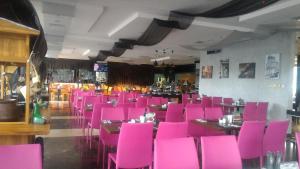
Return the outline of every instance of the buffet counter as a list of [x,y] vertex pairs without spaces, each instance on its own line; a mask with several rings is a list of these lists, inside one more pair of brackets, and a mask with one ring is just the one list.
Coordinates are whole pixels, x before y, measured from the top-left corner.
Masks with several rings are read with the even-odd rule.
[[94,84],[90,84],[72,83],[58,83],[54,82],[49,84],[49,94],[50,96],[49,100],[52,101],[68,101],[69,99],[70,93],[72,89],[77,88],[84,88],[88,90],[95,90],[95,86]]

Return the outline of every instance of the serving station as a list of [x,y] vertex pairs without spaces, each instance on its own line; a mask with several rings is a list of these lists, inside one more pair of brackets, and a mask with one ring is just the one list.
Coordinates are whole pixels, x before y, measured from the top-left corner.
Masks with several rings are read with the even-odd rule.
[[[45,124],[40,125],[31,123],[30,96],[31,85],[30,72],[30,38],[34,36],[38,36],[40,32],[39,31],[0,17],[0,68],[1,78],[0,89],[1,87],[0,96],[0,145],[9,144],[18,144],[33,143],[35,135],[49,134],[50,124]],[[8,82],[11,80],[9,74],[20,67],[25,67],[24,82],[20,88],[25,100],[25,101],[20,102],[12,97],[13,93],[11,87]]]

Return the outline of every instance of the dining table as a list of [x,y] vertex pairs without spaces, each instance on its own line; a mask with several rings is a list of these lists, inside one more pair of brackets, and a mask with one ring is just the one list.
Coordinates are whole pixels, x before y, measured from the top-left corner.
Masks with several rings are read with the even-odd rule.
[[[119,134],[120,132],[120,131],[122,124],[123,123],[140,123],[139,120],[135,119],[137,120],[132,121],[134,120],[127,121],[128,120],[121,121],[123,120],[102,120],[101,122],[101,126],[107,133],[112,134]],[[155,122],[154,125],[153,129],[154,133],[156,133],[158,125],[158,122]]]
[[196,120],[192,120],[192,123],[209,129],[213,129],[217,130],[222,131],[229,135],[237,135],[239,132],[241,128],[243,122],[241,120],[237,121],[233,121],[232,123],[219,123],[219,121],[217,120],[210,120],[198,119],[194,119]]
[[152,104],[147,106],[149,107],[149,108],[153,110],[160,111],[167,111],[167,105],[161,104],[163,105],[156,105]]
[[220,106],[229,108],[233,108],[234,110],[234,112],[236,112],[240,114],[241,112],[241,108],[244,108],[245,106],[245,104],[238,104],[234,103],[232,104],[224,103],[220,103]]

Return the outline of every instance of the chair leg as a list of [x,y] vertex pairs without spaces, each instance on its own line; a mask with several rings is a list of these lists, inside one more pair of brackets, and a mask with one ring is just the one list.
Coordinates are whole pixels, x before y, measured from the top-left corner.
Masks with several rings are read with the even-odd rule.
[[108,169],[110,169],[111,163],[111,159],[112,158],[108,157]]
[[103,145],[103,149],[102,160],[102,168],[104,169],[105,165],[105,159],[106,151],[106,147],[107,146]]
[[263,165],[263,160],[264,156],[260,156],[260,168],[262,168],[264,164]]
[[[97,150],[98,148],[97,155],[97,166],[99,166],[100,160],[100,146],[101,146],[99,141],[98,146]],[[103,150],[104,152],[104,149]]]
[[93,129],[91,127],[91,130],[89,134],[89,138],[90,150],[92,148],[93,134]]
[[89,136],[90,128],[91,127],[87,126],[87,135],[83,135],[86,137],[86,143],[89,144]]

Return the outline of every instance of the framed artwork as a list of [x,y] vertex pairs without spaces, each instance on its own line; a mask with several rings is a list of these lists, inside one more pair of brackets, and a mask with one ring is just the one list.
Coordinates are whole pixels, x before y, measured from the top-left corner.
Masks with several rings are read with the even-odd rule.
[[202,78],[205,79],[212,79],[213,70],[213,66],[202,66]]
[[225,59],[227,60],[220,60],[220,78],[229,78],[229,59]]
[[271,54],[266,56],[265,65],[265,75],[266,79],[279,79],[280,75],[280,54],[278,53],[276,54]]
[[256,63],[240,63],[239,66],[239,78],[255,78],[255,73]]

